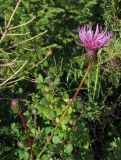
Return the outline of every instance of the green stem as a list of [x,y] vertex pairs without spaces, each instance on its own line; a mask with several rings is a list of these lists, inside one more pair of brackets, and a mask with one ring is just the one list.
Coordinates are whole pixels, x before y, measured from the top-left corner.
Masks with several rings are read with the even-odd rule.
[[44,152],[46,148],[49,144],[56,130],[59,126],[63,120],[64,117],[68,111],[69,108],[71,107],[75,100],[79,92],[82,88],[82,86],[84,83],[91,68],[91,63],[89,63],[85,74],[78,87],[73,97],[68,104],[62,115],[60,119],[53,130],[51,134],[47,140],[41,151],[36,159],[36,160],[40,160],[39,159]]

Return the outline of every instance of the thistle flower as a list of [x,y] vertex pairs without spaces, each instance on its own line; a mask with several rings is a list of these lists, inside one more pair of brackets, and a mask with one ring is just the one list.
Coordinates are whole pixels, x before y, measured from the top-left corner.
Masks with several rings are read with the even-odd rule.
[[11,102],[12,111],[15,113],[19,112],[19,100],[17,99],[12,99]]
[[94,59],[96,51],[100,48],[102,48],[106,46],[109,42],[112,36],[112,33],[111,32],[107,32],[107,28],[103,29],[105,30],[100,29],[102,28],[97,25],[99,24],[97,24],[95,32],[93,31],[92,26],[93,25],[86,25],[78,29],[79,33],[80,40],[79,45],[83,46],[83,48],[84,46],[87,52],[88,59],[92,61]]

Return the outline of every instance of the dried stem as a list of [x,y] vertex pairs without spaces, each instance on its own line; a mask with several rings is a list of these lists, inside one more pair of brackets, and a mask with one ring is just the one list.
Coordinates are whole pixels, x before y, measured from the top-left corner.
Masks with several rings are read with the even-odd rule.
[[16,75],[20,72],[27,63],[29,61],[26,60],[24,64],[21,66],[19,70],[18,70],[12,75],[2,83],[1,82],[0,87],[4,85],[5,84],[10,80]]
[[46,33],[47,31],[46,29],[44,32],[40,33],[39,34],[35,36],[20,42],[6,49],[11,49],[20,45],[27,42],[32,40],[38,37],[39,36],[40,36]]
[[17,61],[17,59],[13,59],[15,60],[11,60],[13,61],[5,64],[0,64],[0,67],[5,67],[10,66],[16,63]]
[[21,1],[22,0],[19,0],[16,5],[15,9],[14,9],[12,14],[7,24],[6,23],[6,14],[5,17],[5,31],[4,31],[0,40],[0,45],[6,36],[8,29],[13,18],[18,8]]
[[17,3],[15,8],[12,14],[6,27],[7,28],[9,28],[11,22],[18,8],[21,1],[22,0],[19,0]]
[[32,148],[31,142],[28,130],[28,128],[24,119],[24,117],[22,111],[18,111],[20,112],[18,113],[21,119],[22,124],[26,134],[29,146],[30,146],[30,156],[32,160],[34,160],[34,154]]
[[27,33],[14,33],[6,34],[6,36],[24,36],[30,34],[30,32],[25,32]]
[[7,83],[5,84],[7,85],[15,83],[14,84],[17,82],[25,79],[24,75],[23,77],[21,77],[17,79]]
[[47,54],[44,59],[40,61],[36,64],[30,68],[29,67],[28,71],[36,67],[42,63],[52,54],[52,50],[50,48],[48,52],[47,53]]
[[19,28],[24,26],[32,22],[36,17],[35,15],[33,18],[26,22],[17,26],[12,27],[7,30],[11,30]]
[[44,152],[46,148],[49,144],[56,130],[59,126],[63,120],[64,117],[68,111],[69,108],[71,107],[75,100],[79,92],[82,88],[82,86],[84,83],[89,72],[91,68],[91,63],[89,63],[85,74],[78,87],[73,97],[68,104],[63,113],[60,119],[53,130],[51,134],[47,140],[41,151],[36,159],[36,160],[40,160],[39,159]]

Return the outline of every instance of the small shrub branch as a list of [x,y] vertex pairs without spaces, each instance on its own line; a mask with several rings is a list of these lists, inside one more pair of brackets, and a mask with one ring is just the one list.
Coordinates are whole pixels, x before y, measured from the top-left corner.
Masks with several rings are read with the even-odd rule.
[[63,113],[60,119],[53,130],[51,134],[47,140],[41,151],[36,159],[36,160],[40,160],[39,159],[42,155],[44,152],[46,148],[49,144],[56,130],[59,126],[63,120],[63,119],[68,111],[69,108],[71,107],[75,100],[78,94],[82,88],[83,85],[90,71],[91,67],[91,63],[89,63],[85,74],[78,87],[73,97],[68,104]]

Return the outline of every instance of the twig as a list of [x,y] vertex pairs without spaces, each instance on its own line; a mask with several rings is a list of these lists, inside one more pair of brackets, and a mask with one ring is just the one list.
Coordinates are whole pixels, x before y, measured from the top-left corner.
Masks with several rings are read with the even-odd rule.
[[99,63],[98,65],[101,65],[109,61],[115,57],[116,56],[120,54],[114,54],[114,55],[108,58],[104,61]]
[[4,51],[0,48],[0,51],[3,53],[8,54],[12,54],[12,53]]
[[1,27],[0,26],[0,31],[3,36],[3,32]]
[[0,44],[1,44],[5,37],[7,32],[7,30],[5,30],[0,40]]
[[7,21],[6,12],[5,14],[4,22],[5,30],[7,27]]
[[31,79],[27,77],[26,78],[25,80],[31,82],[31,83],[35,83],[35,80],[33,79]]
[[2,83],[0,84],[0,88],[2,86],[10,80],[22,70],[27,63],[29,61],[26,60],[24,64],[20,67],[20,69],[15,72],[15,73]]
[[89,72],[91,68],[91,64],[90,62],[87,68],[86,72],[77,89],[73,97],[68,104],[63,113],[60,119],[53,130],[51,134],[47,140],[41,151],[36,159],[36,160],[40,160],[39,159],[44,152],[46,148],[49,144],[56,130],[62,122],[64,117],[68,111],[69,108],[71,107],[75,100],[79,92],[82,88],[83,83],[84,83]]
[[32,160],[34,160],[34,154],[32,148],[31,142],[28,130],[28,128],[24,119],[24,117],[22,111],[19,111],[18,113],[21,119],[23,127],[25,131],[27,137],[28,143],[30,147],[30,156]]
[[27,33],[16,33],[6,34],[6,36],[24,36],[31,33],[29,32],[25,32]]
[[5,64],[0,64],[0,67],[5,67],[13,65],[15,62],[16,64],[16,60],[18,59],[14,59],[13,61]]
[[29,48],[23,47],[23,49],[29,51],[33,52],[35,49],[31,49]]
[[6,83],[6,85],[18,82],[19,81],[25,79],[25,77],[21,77],[21,78],[14,80],[10,82]]
[[[28,24],[32,22],[36,17],[35,15],[34,17],[31,17],[33,18],[28,21],[24,23],[17,26],[12,27],[7,30],[12,30],[18,28],[19,28]],[[47,7],[47,6],[41,11],[39,12],[43,12]]]
[[36,67],[40,64],[44,62],[52,53],[51,49],[50,49],[44,59],[40,61],[36,64],[30,68],[29,67],[28,71]]
[[21,1],[22,0],[18,0],[18,1],[14,10],[10,18],[6,27],[8,29],[13,18],[18,8]]
[[18,28],[19,28],[28,24],[32,22],[36,17],[35,15],[33,18],[26,22],[17,26],[12,27],[7,30],[12,30]]
[[0,40],[0,45],[6,36],[8,29],[13,18],[15,13],[17,10],[21,1],[22,0],[19,0],[17,3],[15,8],[7,24],[6,23],[6,14],[5,17],[5,30]]
[[35,36],[25,40],[14,45],[8,48],[9,49],[13,48],[27,42],[36,38],[41,35],[45,34],[47,31],[46,29],[44,32],[40,33],[39,34]]

